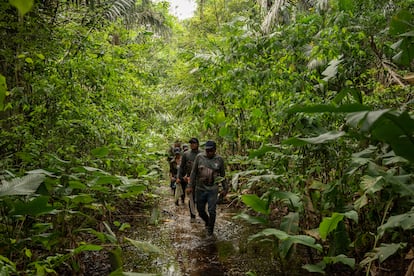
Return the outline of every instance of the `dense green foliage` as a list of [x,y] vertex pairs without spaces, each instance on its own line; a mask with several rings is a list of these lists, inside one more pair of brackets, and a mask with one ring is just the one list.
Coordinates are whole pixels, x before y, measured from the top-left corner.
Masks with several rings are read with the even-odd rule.
[[411,239],[414,223],[412,218],[414,153],[414,127],[412,90],[414,65],[414,1],[339,0],[327,1],[198,1],[199,6],[194,18],[180,22],[167,13],[168,4],[148,1],[110,1],[104,4],[93,1],[51,1],[11,0],[0,3],[0,127],[0,229],[1,245],[0,268],[6,274],[45,274],[64,271],[82,271],[79,255],[85,251],[104,250],[117,253],[121,242],[114,233],[128,227],[112,220],[111,214],[123,206],[152,197],[151,186],[162,177],[164,151],[170,141],[196,136],[203,140],[211,138],[219,142],[221,154],[227,157],[234,197],[251,209],[237,217],[261,226],[258,233],[250,237],[249,242],[271,242],[275,259],[286,272],[294,262],[295,250],[308,247],[315,257],[302,267],[310,272],[333,273],[338,269],[369,274],[385,264],[405,272],[411,261],[405,259],[414,245]]

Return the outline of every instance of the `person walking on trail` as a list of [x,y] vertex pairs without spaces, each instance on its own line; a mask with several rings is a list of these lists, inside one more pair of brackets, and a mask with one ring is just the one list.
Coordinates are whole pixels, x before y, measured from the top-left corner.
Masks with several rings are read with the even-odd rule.
[[[207,231],[207,235],[212,236],[214,231],[214,227],[216,218],[216,208],[219,192],[219,184],[221,183],[223,189],[220,193],[220,196],[224,197],[228,191],[228,185],[225,176],[225,167],[223,158],[216,153],[216,143],[210,140],[205,143],[205,152],[197,155],[194,162],[190,177],[190,181],[186,192],[189,193],[195,188],[195,194],[197,210],[200,217],[204,220]],[[207,206],[208,213],[205,211]]]
[[[174,154],[174,158],[169,162],[170,168],[169,172],[170,180],[170,186],[172,190],[174,197],[177,192],[177,187],[176,183],[178,178],[178,174],[179,168],[181,164],[181,149],[178,147],[177,147],[173,149]],[[175,202],[176,205],[178,205],[178,199],[176,199]],[[181,193],[183,194],[182,190],[181,188]]]
[[183,144],[182,147],[183,153],[187,151],[188,149],[189,151],[189,147],[188,144]]
[[177,140],[173,143],[174,144],[170,146],[167,152],[167,158],[168,162],[172,161],[175,157],[175,152],[174,152],[176,148],[179,148],[181,152],[181,142],[178,140]]
[[[181,163],[182,165],[180,166],[178,175],[179,175],[177,182],[183,184],[183,191],[185,191],[190,179],[191,170],[192,170],[193,163],[197,155],[202,152],[199,149],[199,140],[196,138],[190,138],[189,142],[191,150],[189,150],[183,153]],[[189,200],[190,222],[193,223],[196,221],[195,202],[195,193],[188,193]]]

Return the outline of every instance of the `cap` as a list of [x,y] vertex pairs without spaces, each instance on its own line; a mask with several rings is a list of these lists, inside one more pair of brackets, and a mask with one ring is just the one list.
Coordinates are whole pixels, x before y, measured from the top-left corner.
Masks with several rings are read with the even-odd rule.
[[183,144],[182,147],[183,149],[186,148],[188,149],[189,145],[187,144]]
[[175,148],[174,149],[174,153],[176,154],[181,152],[181,149],[177,147]]
[[199,140],[196,138],[191,138],[189,141],[189,143],[195,143],[199,144]]
[[205,145],[205,149],[216,149],[216,143],[213,141],[210,140],[206,142]]

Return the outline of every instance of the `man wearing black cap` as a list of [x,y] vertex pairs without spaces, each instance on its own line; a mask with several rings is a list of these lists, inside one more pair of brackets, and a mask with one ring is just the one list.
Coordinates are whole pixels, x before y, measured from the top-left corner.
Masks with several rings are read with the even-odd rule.
[[[191,150],[184,152],[182,159],[182,164],[179,169],[178,176],[179,174],[178,182],[183,183],[183,190],[184,192],[187,185],[190,179],[191,170],[192,170],[193,163],[197,155],[201,152],[199,149],[199,142],[197,138],[191,138],[189,141]],[[190,200],[189,202],[190,218],[190,222],[195,222],[196,215],[195,214],[195,209],[194,205],[195,197],[194,193],[189,193]]]
[[[216,154],[216,143],[210,140],[205,143],[205,153],[198,154],[194,162],[190,177],[190,181],[187,189],[187,193],[195,189],[196,204],[199,215],[204,221],[209,236],[213,235],[215,221],[216,219],[216,208],[219,191],[218,185],[221,183],[223,187],[222,196],[227,195],[228,187],[225,177],[225,170],[224,161],[222,157]],[[206,211],[206,205],[208,210],[208,215]]]

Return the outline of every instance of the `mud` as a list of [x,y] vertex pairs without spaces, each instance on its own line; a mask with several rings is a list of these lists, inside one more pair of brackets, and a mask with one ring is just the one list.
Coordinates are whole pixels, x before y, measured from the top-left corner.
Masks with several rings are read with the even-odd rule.
[[[196,221],[191,224],[187,197],[184,204],[176,206],[169,187],[161,185],[156,192],[159,196],[159,205],[154,207],[148,214],[147,218],[150,223],[143,227],[133,229],[131,238],[136,240],[145,241],[150,249],[137,248],[131,245],[123,249],[124,255],[123,272],[147,273],[145,275],[194,276],[246,275],[247,271],[254,275],[276,275],[278,270],[275,262],[269,257],[269,253],[263,252],[264,248],[248,244],[247,237],[255,232],[255,227],[245,224],[241,221],[232,218],[241,211],[230,206],[230,201],[218,205],[216,224],[213,237],[207,236],[202,219],[197,216]],[[151,248],[152,245],[157,249]]]

